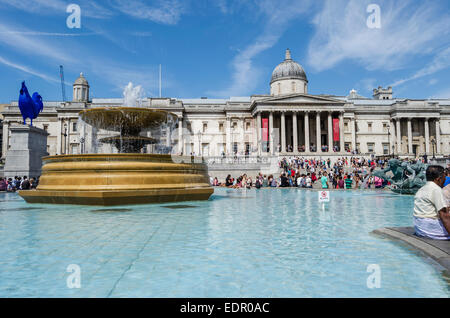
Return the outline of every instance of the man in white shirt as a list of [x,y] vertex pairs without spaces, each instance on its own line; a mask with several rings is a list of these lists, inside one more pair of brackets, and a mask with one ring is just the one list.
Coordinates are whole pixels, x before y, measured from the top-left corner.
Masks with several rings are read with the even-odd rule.
[[312,188],[312,180],[309,173],[308,173],[306,177],[306,188]]
[[427,183],[416,193],[414,203],[414,221],[415,233],[416,235],[428,238],[442,240],[450,240],[450,218],[449,209],[443,194],[442,189],[445,181],[444,168],[437,165],[430,165],[426,171],[426,175]]

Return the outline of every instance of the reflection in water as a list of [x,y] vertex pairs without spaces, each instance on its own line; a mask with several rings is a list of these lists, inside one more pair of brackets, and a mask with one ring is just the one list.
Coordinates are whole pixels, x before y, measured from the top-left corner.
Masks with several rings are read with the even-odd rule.
[[102,208],[104,209],[99,209],[91,210],[91,212],[97,212],[95,213],[101,212],[105,213],[116,212],[129,212],[133,211],[132,209],[124,208]]
[[175,205],[165,206],[161,206],[168,209],[188,209],[197,208],[197,206],[189,205],[183,205],[179,204],[181,205]]
[[41,210],[44,208],[34,207],[22,207],[20,208],[8,209],[9,212],[17,211],[21,211],[36,210]]

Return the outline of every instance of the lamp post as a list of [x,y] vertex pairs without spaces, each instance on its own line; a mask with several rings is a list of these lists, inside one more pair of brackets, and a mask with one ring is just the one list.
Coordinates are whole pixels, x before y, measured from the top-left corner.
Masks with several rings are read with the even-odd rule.
[[434,139],[431,140],[432,145],[433,155],[433,161],[435,158],[435,150],[436,140]]
[[68,137],[67,130],[67,123],[65,123],[64,126],[64,134],[63,132],[64,140],[64,154],[67,154],[67,135]]
[[85,150],[85,139],[86,138],[82,137],[80,139],[81,148],[80,146],[81,150],[80,148],[81,151],[81,154],[84,154]]

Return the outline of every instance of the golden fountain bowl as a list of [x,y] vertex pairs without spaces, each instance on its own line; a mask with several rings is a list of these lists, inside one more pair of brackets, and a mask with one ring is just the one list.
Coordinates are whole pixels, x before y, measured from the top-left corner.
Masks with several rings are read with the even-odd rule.
[[121,205],[168,202],[196,200],[207,200],[214,191],[209,183],[207,167],[199,158],[152,154],[84,154],[82,155],[70,155],[48,156],[43,158],[43,166],[38,188],[34,190],[23,190],[18,193],[29,203],[81,204],[86,205]]
[[130,131],[139,133],[140,130],[147,128],[155,128],[169,121],[175,121],[177,117],[175,114],[163,110],[155,109],[151,109],[136,107],[99,107],[84,110],[79,113],[82,120],[91,125],[101,129],[116,131]]

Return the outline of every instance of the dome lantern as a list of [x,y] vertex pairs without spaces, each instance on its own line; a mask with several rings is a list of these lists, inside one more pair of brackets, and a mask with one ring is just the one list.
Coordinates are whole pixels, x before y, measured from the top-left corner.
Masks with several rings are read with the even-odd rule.
[[76,102],[88,102],[89,100],[89,84],[85,77],[84,77],[83,73],[80,73],[80,75],[75,81],[73,85],[73,101]]

